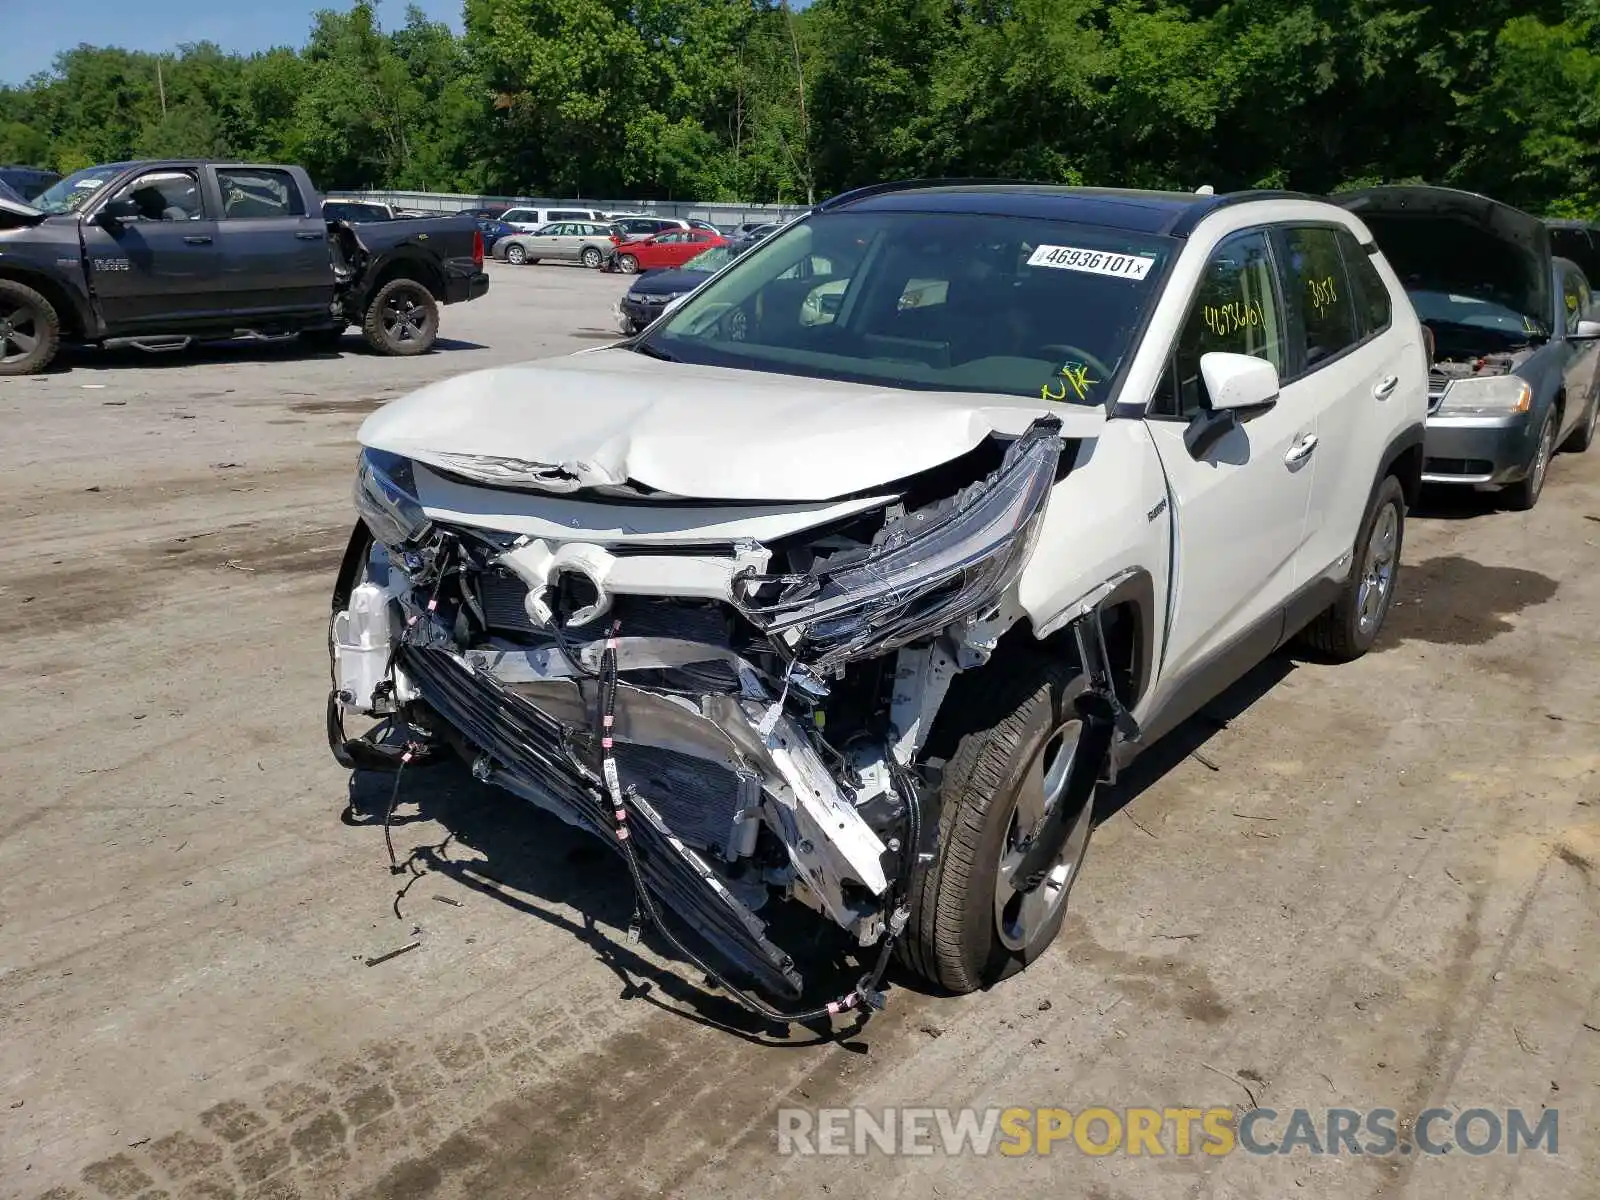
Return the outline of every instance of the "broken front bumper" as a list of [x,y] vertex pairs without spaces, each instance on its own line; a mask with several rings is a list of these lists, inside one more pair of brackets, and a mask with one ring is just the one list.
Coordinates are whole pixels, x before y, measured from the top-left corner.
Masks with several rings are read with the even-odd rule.
[[[576,741],[573,730],[483,672],[473,671],[451,651],[401,644],[394,661],[431,710],[450,728],[443,733],[472,764],[475,774],[543,807],[617,847],[593,748]],[[634,823],[634,848],[647,884],[666,906],[763,989],[781,995],[797,995],[801,981],[790,957],[766,938],[764,925],[665,821],[648,800],[633,800],[643,820]]]

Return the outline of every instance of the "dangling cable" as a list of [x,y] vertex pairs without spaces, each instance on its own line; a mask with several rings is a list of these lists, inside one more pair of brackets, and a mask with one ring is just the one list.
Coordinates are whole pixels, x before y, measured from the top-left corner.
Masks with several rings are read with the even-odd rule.
[[[793,1012],[777,1010],[729,983],[723,975],[682,942],[664,922],[644,881],[632,841],[626,793],[622,789],[614,755],[615,700],[618,680],[617,651],[620,623],[616,620],[609,631],[601,661],[601,762],[603,779],[612,804],[615,834],[634,884],[638,909],[659,931],[673,949],[743,1007],[761,1017],[779,1024],[800,1024],[831,1017],[861,1006],[881,1009],[883,1000],[878,990],[893,944],[905,926],[906,909],[895,910],[880,942],[880,952],[873,970],[862,978],[853,991],[821,1007]],[[913,839],[909,851],[914,865],[918,839]],[[909,881],[903,879],[902,892]]]

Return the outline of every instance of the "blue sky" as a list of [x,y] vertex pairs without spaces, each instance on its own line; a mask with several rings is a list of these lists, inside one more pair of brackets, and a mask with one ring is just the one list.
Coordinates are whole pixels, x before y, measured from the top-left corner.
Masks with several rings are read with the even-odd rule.
[[[310,27],[312,12],[324,8],[348,8],[348,0],[159,0],[144,5],[123,0],[51,0],[43,4],[26,0],[0,0],[0,20],[5,30],[0,42],[0,83],[18,83],[35,73],[49,68],[56,54],[84,42],[151,51],[170,50],[186,42],[214,41],[227,50],[247,52],[277,45],[301,46]],[[414,0],[431,17],[448,21],[459,32],[461,25],[462,0]],[[382,0],[378,11],[386,28],[404,21],[405,0]]]

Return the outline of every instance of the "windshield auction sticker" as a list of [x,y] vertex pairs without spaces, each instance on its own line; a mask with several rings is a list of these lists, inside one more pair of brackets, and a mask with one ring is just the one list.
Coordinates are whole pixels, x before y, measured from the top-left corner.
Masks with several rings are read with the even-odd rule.
[[1039,245],[1026,262],[1030,266],[1056,268],[1136,280],[1144,280],[1154,264],[1154,258],[1136,255],[1052,245]]

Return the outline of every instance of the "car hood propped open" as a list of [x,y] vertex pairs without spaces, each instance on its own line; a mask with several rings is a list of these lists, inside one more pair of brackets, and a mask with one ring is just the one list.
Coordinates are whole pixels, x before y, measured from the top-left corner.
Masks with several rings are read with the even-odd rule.
[[898,390],[858,384],[663,362],[621,348],[475,372],[427,386],[369,416],[358,434],[363,445],[413,458],[459,475],[464,457],[515,461],[554,481],[503,484],[552,491],[633,487],[674,497],[743,501],[815,501],[845,496],[917,474],[957,458],[992,436],[1018,437],[1041,413],[1061,419],[1063,439],[1093,438],[1106,420],[1103,410],[1019,397]]
[[1542,222],[1523,211],[1481,195],[1453,189],[1420,185],[1398,185],[1363,189],[1333,196],[1334,201],[1352,211],[1370,228],[1379,247],[1409,291],[1459,292],[1491,300],[1548,324],[1554,319],[1553,287],[1549,272],[1550,238]]

